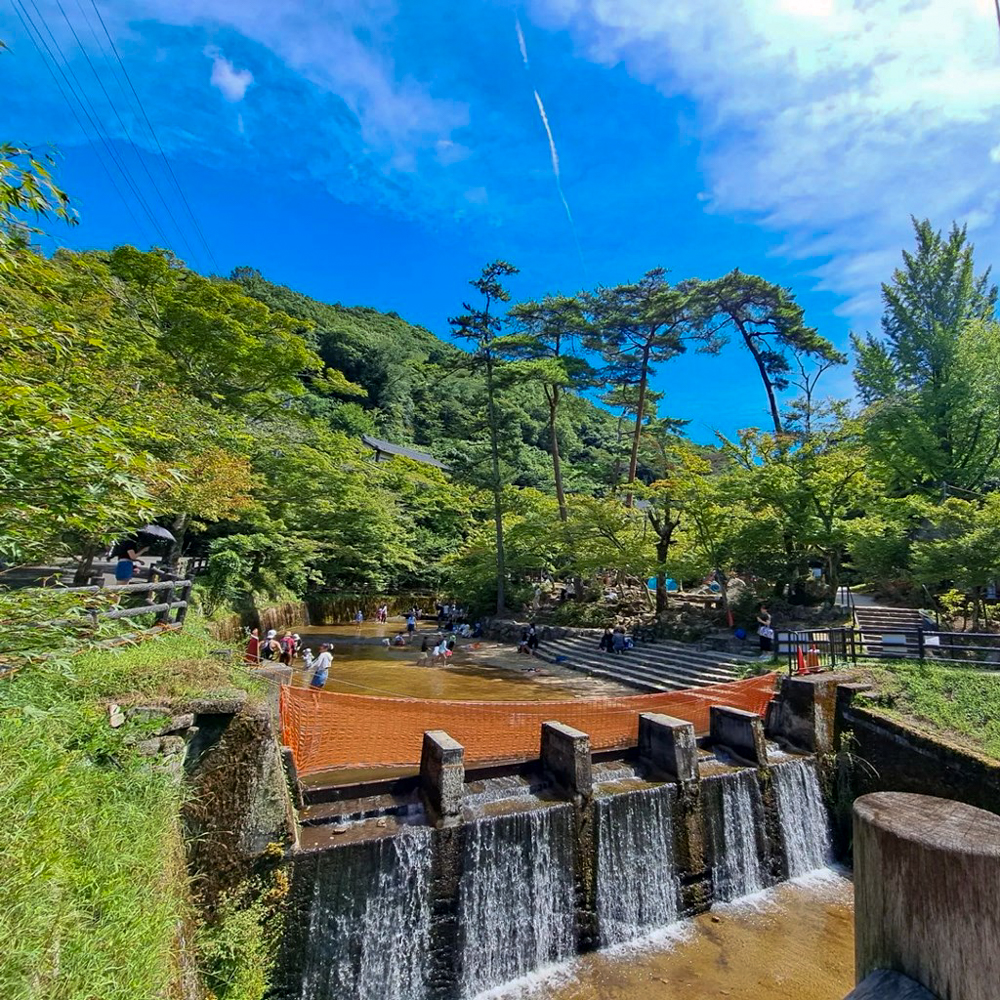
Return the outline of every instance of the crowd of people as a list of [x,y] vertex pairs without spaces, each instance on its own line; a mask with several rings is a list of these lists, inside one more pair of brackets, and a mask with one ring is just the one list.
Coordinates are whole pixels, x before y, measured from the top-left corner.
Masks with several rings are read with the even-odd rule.
[[[312,649],[305,646],[300,635],[289,631],[280,634],[274,629],[268,629],[262,639],[259,628],[253,628],[248,631],[244,660],[255,667],[270,662],[291,666],[301,658],[304,672],[310,676],[310,686],[320,688],[325,685],[333,659],[332,644],[320,643],[318,655],[314,657]],[[446,664],[453,654],[458,638],[479,639],[484,635],[483,624],[478,620],[472,624],[465,620],[467,611],[457,604],[445,603],[436,606],[436,618],[439,628],[438,634],[423,634],[418,664]],[[418,622],[424,615],[422,609],[414,605],[404,614],[405,630],[400,629],[392,639],[385,637],[381,640],[383,646],[407,647],[414,641]],[[386,625],[389,617],[388,605],[382,604],[375,613],[375,622]],[[359,607],[352,619],[359,632],[364,620],[364,611]]]

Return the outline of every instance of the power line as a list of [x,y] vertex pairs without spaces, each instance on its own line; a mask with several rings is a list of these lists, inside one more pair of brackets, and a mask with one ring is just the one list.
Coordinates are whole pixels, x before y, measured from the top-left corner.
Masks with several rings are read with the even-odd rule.
[[139,163],[185,247],[190,255],[194,256],[193,250],[149,170],[127,127],[110,96],[88,53],[82,43],[74,26],[69,19],[63,6],[61,0],[55,0],[64,20],[69,28],[91,71],[128,141],[131,145],[136,159]]
[[91,0],[91,4],[131,91],[147,127],[156,145],[163,163],[173,182],[174,186],[211,261],[216,273],[221,274],[221,269],[218,264],[184,192],[172,168],[128,72],[108,29],[95,0]]
[[148,219],[153,229],[165,246],[169,247],[169,240],[134,181],[129,172],[115,151],[95,118],[99,118],[86,93],[80,85],[54,35],[38,9],[36,0],[28,0],[31,4],[65,66],[61,65],[23,4],[23,0],[18,0],[39,36],[50,58],[79,105],[112,162],[119,172]]
[[114,176],[109,169],[91,135],[88,131],[42,50],[39,39],[44,46],[44,41],[39,32],[38,41],[34,35],[38,30],[26,9],[19,5],[18,0],[11,0],[12,6],[47,71],[52,78],[55,85],[77,123],[83,135],[120,199],[143,239],[150,242],[144,226],[135,215],[129,202]]

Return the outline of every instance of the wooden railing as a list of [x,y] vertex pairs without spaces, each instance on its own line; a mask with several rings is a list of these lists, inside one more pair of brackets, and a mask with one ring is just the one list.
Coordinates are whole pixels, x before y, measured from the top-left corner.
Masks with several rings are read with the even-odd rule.
[[180,579],[169,578],[121,585],[105,586],[70,587],[64,590],[69,593],[79,593],[136,595],[145,594],[147,598],[141,603],[125,607],[96,608],[91,612],[95,620],[112,620],[132,618],[154,613],[157,624],[172,624],[178,627],[182,626],[189,606],[192,583],[190,579]]

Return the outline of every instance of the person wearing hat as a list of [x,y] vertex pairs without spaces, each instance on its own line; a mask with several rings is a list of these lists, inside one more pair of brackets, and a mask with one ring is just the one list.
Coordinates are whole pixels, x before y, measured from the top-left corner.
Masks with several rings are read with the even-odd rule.
[[295,644],[294,638],[290,632],[285,632],[280,641],[280,662],[284,665],[291,665],[292,659],[294,654]]
[[280,653],[280,645],[276,639],[277,634],[276,630],[272,629],[266,633],[266,637],[261,650],[261,658],[267,660],[273,660],[277,658]]
[[322,643],[320,646],[320,652],[314,662],[314,672],[310,683],[310,687],[321,688],[325,685],[330,667],[333,659],[329,643]]

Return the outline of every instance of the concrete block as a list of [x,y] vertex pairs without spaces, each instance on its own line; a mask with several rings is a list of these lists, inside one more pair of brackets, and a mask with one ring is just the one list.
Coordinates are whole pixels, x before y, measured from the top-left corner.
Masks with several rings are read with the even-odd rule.
[[556,721],[546,721],[541,726],[541,761],[543,769],[550,775],[559,789],[572,798],[580,797],[588,799],[592,796],[592,766],[590,740],[587,734]]
[[693,724],[663,714],[643,713],[639,715],[638,746],[640,760],[654,771],[679,781],[696,781],[699,776],[697,747]]
[[1000,907],[996,906],[1000,882],[1000,816],[953,800],[900,792],[878,792],[860,797],[854,804],[855,941],[856,981],[863,982],[873,971],[889,969],[905,974],[939,997],[966,1000],[996,1000],[1000,978]]
[[420,789],[426,807],[432,819],[439,827],[455,825],[460,821],[465,776],[464,759],[464,747],[442,730],[424,732],[420,769]]
[[799,677],[782,677],[777,697],[770,703],[767,725],[768,733],[806,752],[829,754],[835,749],[835,721],[837,706],[837,690],[847,678],[842,674],[824,674]]
[[744,760],[763,766],[768,765],[768,760],[763,721],[760,716],[750,712],[725,706],[710,706],[710,741],[714,744],[719,744],[729,749]]

